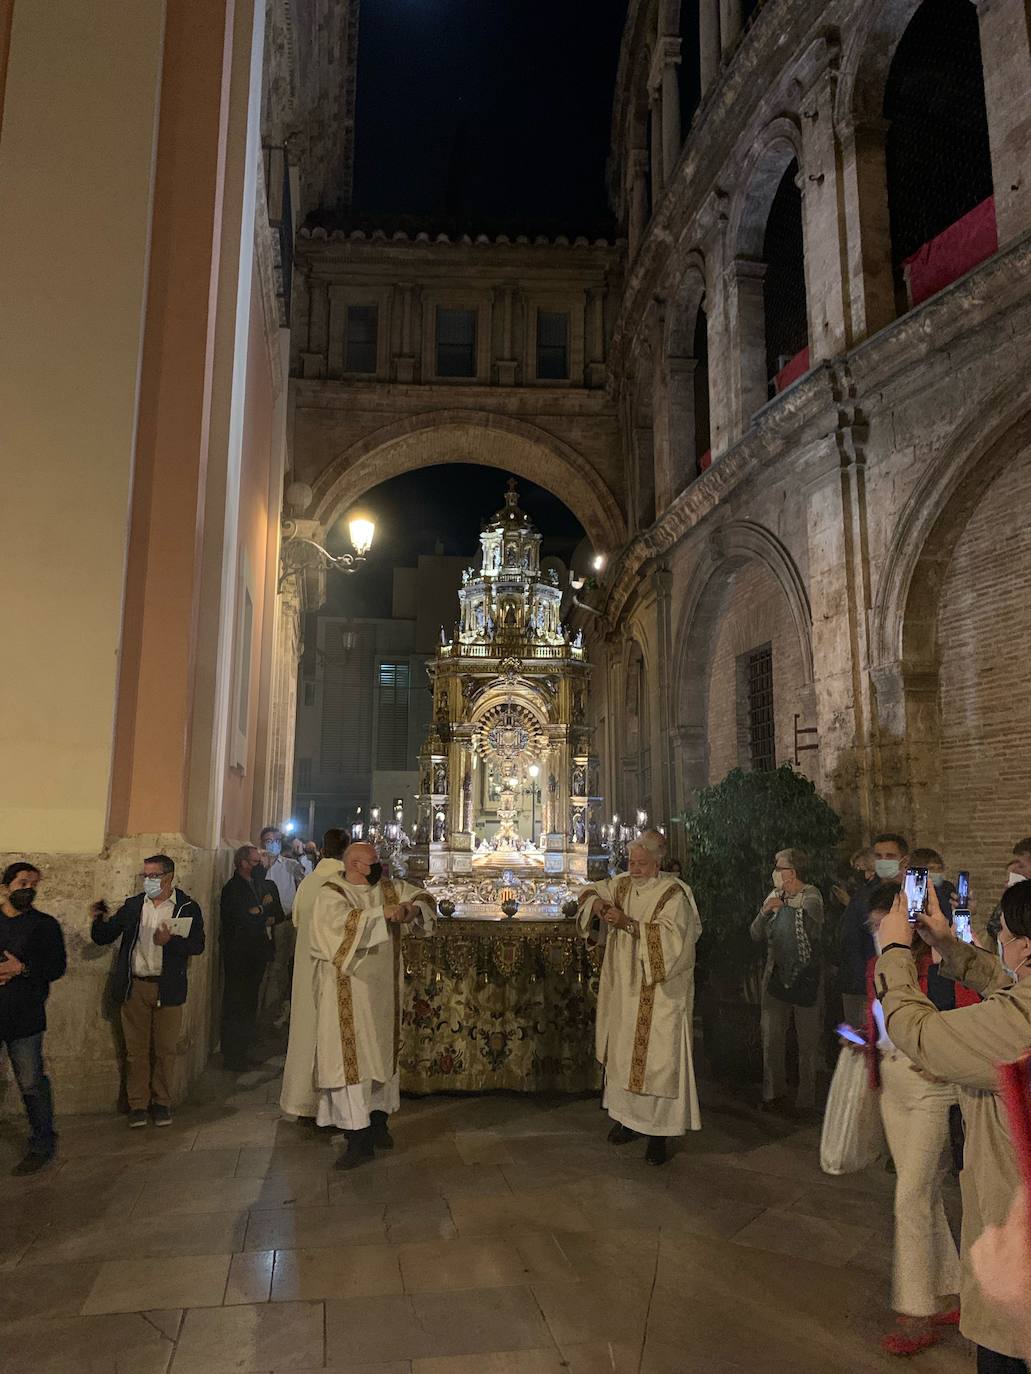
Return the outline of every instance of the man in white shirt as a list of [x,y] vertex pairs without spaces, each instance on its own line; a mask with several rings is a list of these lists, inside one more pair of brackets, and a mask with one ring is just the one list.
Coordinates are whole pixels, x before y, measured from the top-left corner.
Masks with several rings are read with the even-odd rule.
[[175,884],[175,864],[168,855],[158,854],[145,859],[140,881],[143,890],[127,900],[112,917],[104,900],[93,904],[91,938],[96,945],[109,945],[122,936],[114,970],[114,984],[121,1003],[121,1020],[126,1050],[126,1081],[130,1128],[146,1127],[150,1118],[156,1126],[170,1126],[177,1051],[187,990],[187,959],[203,952],[206,943],[201,907]]

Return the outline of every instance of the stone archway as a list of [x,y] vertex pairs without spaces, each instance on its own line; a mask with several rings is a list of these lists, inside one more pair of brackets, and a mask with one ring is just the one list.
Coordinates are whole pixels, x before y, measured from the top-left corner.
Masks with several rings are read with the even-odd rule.
[[[710,702],[714,656],[731,618],[738,578],[751,574],[759,584],[749,590],[756,603],[752,608],[756,641],[779,638],[791,659],[789,686],[805,699],[798,704],[810,707],[813,688],[812,622],[810,605],[804,582],[788,551],[769,531],[750,522],[734,522],[715,533],[690,581],[691,590],[681,612],[674,656],[676,692],[674,707],[678,744],[677,811],[682,810],[693,792],[710,781]],[[778,634],[769,634],[762,608],[762,593],[771,593],[783,611]],[[785,739],[786,728],[779,718],[778,739]],[[736,700],[731,697],[724,704],[732,714]]]
[[539,484],[563,500],[583,526],[596,551],[610,553],[622,547],[628,535],[621,507],[596,470],[580,453],[540,427],[497,414],[467,410],[446,410],[417,415],[373,432],[338,455],[324,470],[314,485],[312,516],[325,528],[374,486],[410,470],[456,462],[492,466]]

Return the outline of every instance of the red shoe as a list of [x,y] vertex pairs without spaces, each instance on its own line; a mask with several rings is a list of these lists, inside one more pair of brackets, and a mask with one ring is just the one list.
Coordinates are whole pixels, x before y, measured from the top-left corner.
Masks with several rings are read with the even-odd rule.
[[900,1329],[883,1336],[880,1347],[887,1353],[895,1356],[904,1357],[914,1356],[934,1346],[938,1340],[937,1334],[931,1330],[906,1335],[905,1329]]
[[931,1319],[933,1324],[940,1327],[957,1326],[959,1325],[961,1314],[958,1306],[949,1310],[943,1311],[933,1315]]

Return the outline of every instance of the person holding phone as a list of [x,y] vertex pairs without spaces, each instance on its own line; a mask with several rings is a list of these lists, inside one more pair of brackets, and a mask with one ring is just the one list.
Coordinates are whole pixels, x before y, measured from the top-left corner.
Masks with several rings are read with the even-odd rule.
[[223,1067],[233,1072],[243,1073],[261,1061],[252,1061],[261,984],[275,953],[275,927],[286,920],[276,884],[256,873],[260,864],[259,851],[255,845],[244,845],[237,849],[234,858],[234,875],[222,888],[220,904],[224,981],[221,1032]]
[[[911,924],[904,899],[897,899],[879,927],[881,951],[875,971],[875,990],[882,1007],[887,1035],[924,1073],[958,1086],[966,1133],[964,1168],[961,1175],[963,1202],[963,1256],[967,1255],[986,1227],[1003,1227],[1022,1182],[998,1088],[998,1064],[1015,1060],[1031,1048],[1031,882],[1009,888],[1002,898],[1000,943],[1003,963],[992,954],[959,940],[940,907],[933,886],[928,895],[928,910]],[[966,1261],[961,1268],[961,1332],[978,1347],[977,1374],[1026,1374],[1024,1336],[1009,1314],[987,1299]],[[940,1012],[920,988],[916,954],[926,944],[941,954],[941,972],[984,998],[978,1003]]]
[[[941,1327],[955,1324],[959,1316],[953,1297],[960,1289],[960,1261],[944,1209],[942,1188],[950,1160],[950,1112],[958,1100],[957,1088],[924,1074],[891,1040],[885,1026],[882,1009],[874,994],[875,956],[868,968],[868,1015],[864,1043],[877,1043],[882,1123],[895,1168],[892,1308],[899,1314],[896,1328],[884,1336],[881,1347],[889,1354],[909,1357],[937,1343]],[[884,883],[870,895],[868,925],[876,945],[881,948],[883,923],[899,897],[898,887]],[[927,995],[932,965],[931,950],[924,947],[916,963],[920,989]],[[976,995],[958,988],[959,995],[976,1002]],[[908,911],[911,892],[903,890]]]
[[174,885],[175,863],[167,854],[157,854],[145,859],[140,877],[141,891],[124,902],[112,916],[104,900],[92,906],[91,940],[101,946],[121,940],[113,971],[114,996],[118,999],[126,1053],[126,1084],[130,1128],[146,1128],[149,1115],[156,1126],[170,1126],[176,1052],[187,994],[187,967],[189,958],[201,954],[206,946],[203,919],[199,903]]

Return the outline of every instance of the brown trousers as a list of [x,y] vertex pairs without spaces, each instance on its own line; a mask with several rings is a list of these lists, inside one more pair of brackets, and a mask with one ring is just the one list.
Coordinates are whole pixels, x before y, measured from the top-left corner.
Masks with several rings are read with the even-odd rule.
[[171,1107],[177,1047],[183,1016],[183,1006],[165,1007],[158,1005],[158,983],[133,978],[130,997],[121,1007],[121,1021],[126,1049],[126,1089],[130,1111],[145,1110],[152,1104]]

